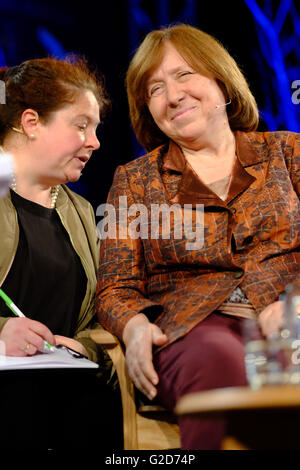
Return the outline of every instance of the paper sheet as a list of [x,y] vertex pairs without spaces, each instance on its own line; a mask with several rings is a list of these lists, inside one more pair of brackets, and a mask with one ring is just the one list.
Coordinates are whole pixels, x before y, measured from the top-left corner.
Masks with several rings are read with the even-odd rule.
[[32,356],[20,357],[16,357],[0,355],[0,370],[38,369],[55,368],[99,368],[98,364],[85,358],[74,357],[65,349],[55,349],[55,352],[49,353],[39,353]]

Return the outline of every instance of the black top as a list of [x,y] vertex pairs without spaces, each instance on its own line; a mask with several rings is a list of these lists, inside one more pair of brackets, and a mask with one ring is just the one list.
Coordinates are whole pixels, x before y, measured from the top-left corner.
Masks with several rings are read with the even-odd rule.
[[[73,249],[68,233],[64,228],[55,209],[49,209],[25,199],[11,190],[11,198],[17,212],[20,231],[19,242],[14,260],[10,270],[2,286],[3,291],[7,294],[24,314],[25,316],[43,323],[55,334],[72,337],[75,331],[76,325],[82,302],[86,292],[87,279],[79,257]],[[0,316],[15,316],[0,299]]]

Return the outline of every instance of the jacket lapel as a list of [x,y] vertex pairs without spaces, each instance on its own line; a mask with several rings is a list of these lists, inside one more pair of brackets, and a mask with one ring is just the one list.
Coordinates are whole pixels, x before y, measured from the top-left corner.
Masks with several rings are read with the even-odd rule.
[[180,205],[201,203],[207,206],[221,206],[225,207],[237,196],[244,191],[254,182],[256,178],[247,172],[246,168],[260,163],[264,160],[264,146],[260,141],[256,146],[248,133],[236,131],[235,133],[237,157],[233,169],[226,200],[224,201],[220,198],[207,186],[201,180],[186,160],[180,148],[171,140],[168,151],[164,159],[163,166],[164,170],[181,173],[182,177],[176,195],[169,201],[172,203],[179,203]]

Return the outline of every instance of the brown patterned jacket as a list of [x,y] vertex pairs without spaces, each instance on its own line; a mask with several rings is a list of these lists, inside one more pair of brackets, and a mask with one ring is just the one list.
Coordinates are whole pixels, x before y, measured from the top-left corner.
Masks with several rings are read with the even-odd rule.
[[117,168],[107,202],[118,208],[119,196],[126,196],[128,208],[133,204],[143,204],[150,210],[151,204],[204,204],[204,246],[197,250],[186,250],[186,238],[174,239],[174,222],[171,226],[171,239],[135,238],[113,239],[107,237],[101,243],[96,306],[100,323],[106,328],[121,339],[124,326],[135,314],[143,312],[167,334],[170,343],[182,336],[213,311],[217,309],[236,287],[240,286],[258,314],[269,304],[277,300],[287,284],[300,278],[300,134],[287,132],[246,133],[236,132],[237,159],[233,171],[226,200],[222,200],[201,181],[186,162],[182,153],[174,144],[158,148],[146,155]]

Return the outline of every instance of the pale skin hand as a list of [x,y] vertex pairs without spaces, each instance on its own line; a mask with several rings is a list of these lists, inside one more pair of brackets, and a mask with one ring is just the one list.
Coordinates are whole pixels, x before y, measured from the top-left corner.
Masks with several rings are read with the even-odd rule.
[[[127,323],[124,329],[123,336],[123,340],[126,347],[126,362],[130,377],[133,381],[136,387],[150,399],[153,399],[157,393],[156,386],[158,383],[158,376],[153,366],[152,357],[152,351],[153,345],[162,346],[167,342],[167,336],[161,330],[161,329],[149,321],[146,316],[142,314],[138,314]],[[263,334],[267,336],[274,332],[278,332],[282,324],[283,308],[284,304],[283,301],[277,301],[266,307],[261,313],[258,320],[262,329]]]
[[129,375],[137,388],[151,400],[156,396],[157,392],[156,386],[159,380],[158,376],[154,368],[152,360],[152,350],[153,346],[163,346],[167,341],[167,337],[158,326],[150,322],[144,314],[138,314],[127,323],[124,329],[123,336],[123,340],[126,347],[126,362],[128,369]]
[[54,335],[56,342],[57,345],[62,345],[74,350],[87,357],[88,357],[88,354],[86,349],[81,343],[76,340],[72,338],[67,337],[58,335]]
[[260,314],[258,318],[258,321],[261,327],[262,332],[265,336],[269,336],[270,334],[275,332],[279,332],[282,325],[284,306],[284,301],[276,301],[265,308]]
[[[5,354],[8,356],[19,356],[21,357],[29,355],[34,355],[37,351],[41,351],[44,346],[44,340],[52,345],[56,345],[55,338],[49,329],[43,324],[37,321],[26,318],[10,318],[4,325],[0,334],[0,338],[5,344]],[[28,343],[30,346],[25,352],[25,348]]]
[[[86,356],[89,356],[85,348],[81,343],[74,339],[58,335],[53,335],[49,329],[43,324],[37,321],[26,318],[10,318],[5,324],[0,334],[0,338],[5,344],[5,354],[8,356],[18,356],[23,357],[29,355],[33,355],[44,349],[44,340],[52,345],[61,344],[70,348]],[[31,346],[25,351],[26,344]]]

